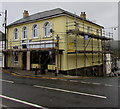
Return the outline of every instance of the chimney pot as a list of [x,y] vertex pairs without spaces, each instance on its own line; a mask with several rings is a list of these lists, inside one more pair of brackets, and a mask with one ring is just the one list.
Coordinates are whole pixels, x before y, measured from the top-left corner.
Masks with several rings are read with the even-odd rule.
[[24,10],[23,14],[23,18],[29,16],[29,14],[28,10]]
[[82,19],[86,19],[86,13],[85,12],[81,12],[80,16]]

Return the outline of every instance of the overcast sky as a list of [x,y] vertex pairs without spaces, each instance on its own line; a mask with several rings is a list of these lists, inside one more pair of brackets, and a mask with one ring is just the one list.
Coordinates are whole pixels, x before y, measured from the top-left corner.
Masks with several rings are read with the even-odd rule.
[[[49,10],[56,8],[61,8],[73,13],[77,13],[75,14],[80,15],[81,12],[86,12],[87,16],[87,19],[101,25],[105,27],[107,31],[110,31],[114,33],[114,39],[118,39],[117,30],[113,30],[112,27],[118,27],[118,3],[116,2],[3,2],[2,5],[2,7],[0,11],[8,10],[8,15],[7,24],[9,24],[21,18],[22,18],[23,14],[23,10],[28,10],[30,15],[36,13],[44,11]],[[0,29],[1,31],[1,27]]]

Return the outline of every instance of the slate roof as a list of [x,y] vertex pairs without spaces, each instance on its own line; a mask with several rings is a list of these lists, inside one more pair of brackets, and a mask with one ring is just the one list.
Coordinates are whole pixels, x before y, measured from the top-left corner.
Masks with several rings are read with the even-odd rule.
[[[51,18],[57,16],[67,15],[78,18],[79,19],[84,20],[82,18],[81,18],[77,15],[67,11],[60,8],[55,8],[57,9],[54,9],[47,11],[37,13],[23,18],[16,21],[7,26],[8,27],[14,25],[18,25],[19,24],[31,22],[40,20],[48,18]],[[103,28],[103,26],[101,26],[88,20],[85,20],[86,21],[95,25],[99,26]]]

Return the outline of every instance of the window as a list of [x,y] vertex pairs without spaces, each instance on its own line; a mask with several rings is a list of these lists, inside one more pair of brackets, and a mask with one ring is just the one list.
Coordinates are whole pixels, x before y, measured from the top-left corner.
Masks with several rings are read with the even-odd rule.
[[43,29],[44,27],[44,36],[46,37],[50,37],[50,23],[49,22],[45,22]]
[[23,35],[23,39],[26,39],[27,37],[27,27],[25,27],[27,26],[23,27],[22,33]]
[[38,37],[38,27],[35,23],[35,26],[34,24],[32,30],[33,34],[33,38]]
[[18,38],[18,29],[16,27],[14,30],[14,39],[17,40]]
[[96,34],[99,35],[99,29],[96,29]]
[[87,26],[87,32],[90,33],[90,26]]
[[14,58],[14,63],[18,63],[18,52],[13,52]]

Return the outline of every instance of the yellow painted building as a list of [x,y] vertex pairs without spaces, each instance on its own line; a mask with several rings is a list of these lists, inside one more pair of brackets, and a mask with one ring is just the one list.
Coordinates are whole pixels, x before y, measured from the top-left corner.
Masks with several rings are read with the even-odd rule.
[[[99,25],[87,20],[86,15],[83,11],[80,16],[78,16],[62,9],[59,8],[51,10],[42,12],[31,15],[29,15],[28,11],[25,10],[23,14],[23,18],[20,19],[7,26],[7,48],[6,52],[7,56],[7,67],[19,68],[20,69],[30,70],[34,68],[40,68],[44,72],[45,69],[50,71],[53,70],[57,71],[57,74],[59,71],[63,72],[67,72],[68,74],[72,71],[77,71],[73,73],[77,74],[84,73],[89,73],[89,69],[90,69],[94,70],[94,66],[101,67],[102,65],[102,40],[106,39],[106,37],[102,36],[102,31],[103,27]],[[83,68],[86,68],[83,73]]]

